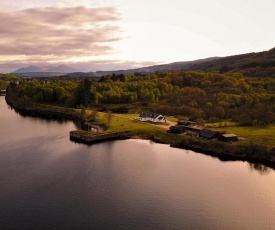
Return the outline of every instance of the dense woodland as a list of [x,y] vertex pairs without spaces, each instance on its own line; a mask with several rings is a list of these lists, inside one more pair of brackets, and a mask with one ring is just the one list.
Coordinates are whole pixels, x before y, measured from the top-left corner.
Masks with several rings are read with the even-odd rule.
[[10,81],[18,80],[19,79],[16,75],[12,74],[0,74],[0,90],[5,89],[8,87]]
[[82,80],[76,79],[64,80],[53,78],[47,80],[43,79],[20,80],[19,84],[14,81],[9,85],[15,96],[20,99],[22,104],[43,103],[59,105],[69,107],[76,107],[83,106],[87,107],[111,109],[114,111],[126,111],[130,108],[148,109],[165,115],[182,116],[213,122],[223,119],[230,119],[238,122],[242,125],[252,125],[259,124],[264,125],[275,121],[275,77],[247,77],[240,71],[231,71],[223,73],[217,72],[183,71],[175,71],[173,72],[156,73],[143,76],[138,74],[129,76],[122,74],[115,74],[104,76],[97,80],[90,78]]

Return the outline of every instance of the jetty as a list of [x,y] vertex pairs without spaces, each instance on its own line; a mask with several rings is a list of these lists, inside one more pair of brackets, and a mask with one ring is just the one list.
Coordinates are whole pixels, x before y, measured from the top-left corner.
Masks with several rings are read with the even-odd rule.
[[87,131],[81,131],[77,130],[75,131],[71,131],[70,134],[70,140],[77,142],[85,143],[88,144],[92,144],[96,143],[101,142],[112,140],[119,140],[126,139],[130,138],[128,134],[130,132],[126,131],[120,132],[116,132],[104,134],[92,134],[85,132]]

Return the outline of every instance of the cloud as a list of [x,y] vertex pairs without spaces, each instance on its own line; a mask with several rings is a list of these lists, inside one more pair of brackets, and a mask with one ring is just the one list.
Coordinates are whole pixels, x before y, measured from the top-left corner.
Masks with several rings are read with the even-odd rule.
[[67,58],[85,56],[100,56],[114,52],[111,42],[122,40],[119,36],[121,30],[117,23],[121,18],[121,16],[115,7],[103,7],[97,8],[75,7],[66,8],[52,7],[45,8],[35,8],[12,12],[0,12],[0,19],[1,22],[0,27],[1,34],[0,47],[0,57],[3,61],[4,56],[13,56],[24,55],[26,60],[30,59],[43,59],[44,61],[57,60],[64,60]]

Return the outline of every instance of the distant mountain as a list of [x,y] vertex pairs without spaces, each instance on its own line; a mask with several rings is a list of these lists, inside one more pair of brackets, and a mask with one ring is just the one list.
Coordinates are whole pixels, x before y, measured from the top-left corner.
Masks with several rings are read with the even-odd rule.
[[32,66],[25,67],[18,69],[12,73],[22,76],[28,75],[29,76],[41,75],[45,76],[50,75],[61,75],[78,71],[78,70],[68,66],[64,65],[54,66],[42,67],[31,65]]
[[21,68],[16,70],[17,71],[11,72],[14,73],[21,73],[36,72],[42,72],[42,68],[37,66],[32,65],[30,66]]
[[64,65],[60,65],[58,66],[49,68],[46,72],[55,72],[66,73],[70,73],[77,72],[78,70],[74,68]]

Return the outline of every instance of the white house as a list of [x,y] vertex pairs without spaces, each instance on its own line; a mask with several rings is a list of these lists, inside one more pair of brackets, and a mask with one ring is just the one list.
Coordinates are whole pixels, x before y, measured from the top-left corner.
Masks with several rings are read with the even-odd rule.
[[164,116],[160,115],[162,114],[158,114],[148,111],[143,111],[140,115],[138,119],[140,121],[150,121],[156,123],[166,123],[167,121]]

